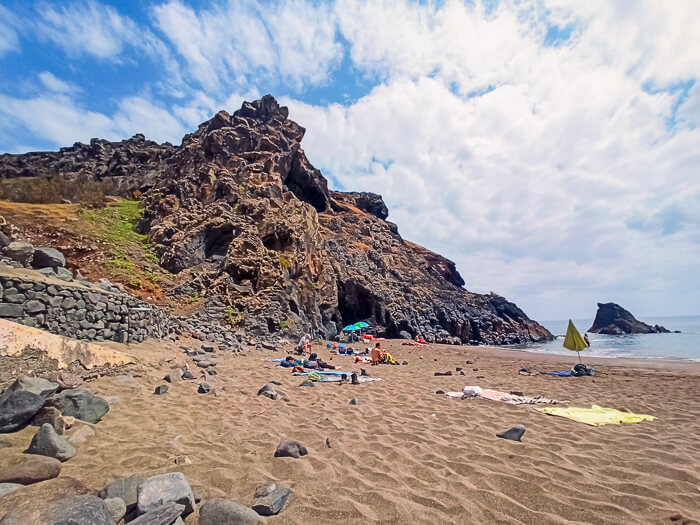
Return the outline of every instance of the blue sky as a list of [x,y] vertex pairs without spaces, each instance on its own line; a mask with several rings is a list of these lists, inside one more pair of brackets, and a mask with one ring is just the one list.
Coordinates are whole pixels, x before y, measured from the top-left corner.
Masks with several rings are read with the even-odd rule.
[[593,317],[596,302],[616,301],[640,316],[700,314],[700,69],[700,52],[687,39],[700,33],[700,3],[691,0],[674,2],[607,0],[580,2],[562,0],[440,1],[283,0],[272,2],[245,0],[191,2],[170,0],[41,2],[0,1],[0,152],[53,149],[97,136],[117,140],[142,132],[152,140],[176,142],[219,109],[234,110],[244,101],[270,92],[290,107],[290,116],[308,129],[303,145],[309,157],[337,189],[373,191],[383,195],[403,236],[454,259],[471,290],[500,292],[538,319]]

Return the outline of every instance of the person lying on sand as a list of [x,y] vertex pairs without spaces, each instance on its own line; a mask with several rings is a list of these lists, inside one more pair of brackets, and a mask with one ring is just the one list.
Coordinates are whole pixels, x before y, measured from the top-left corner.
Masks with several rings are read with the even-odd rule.
[[[334,370],[339,369],[342,367],[328,364],[319,358],[316,353],[313,353],[309,356],[309,360],[304,360],[304,366],[307,367],[308,362],[317,364],[315,367],[321,369],[332,369]],[[314,368],[312,365],[308,368]]]
[[303,362],[301,360],[297,360],[292,356],[288,356],[284,359],[286,360],[281,361],[279,366],[286,368],[292,368],[296,366],[303,366]]

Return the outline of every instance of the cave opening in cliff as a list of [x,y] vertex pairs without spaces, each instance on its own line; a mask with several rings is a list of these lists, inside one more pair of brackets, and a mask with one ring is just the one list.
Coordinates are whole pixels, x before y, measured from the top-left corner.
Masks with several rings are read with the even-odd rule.
[[375,299],[371,293],[363,287],[352,281],[344,283],[339,283],[338,290],[338,307],[342,320],[343,326],[365,320],[373,319]]
[[228,250],[228,248],[234,237],[234,231],[232,226],[226,226],[224,227],[210,230],[205,234],[204,245],[205,257],[208,258],[214,256],[225,256]]
[[282,251],[288,247],[292,244],[292,240],[290,232],[286,231],[276,231],[272,233],[264,236],[262,238],[263,245],[268,249],[276,251]]

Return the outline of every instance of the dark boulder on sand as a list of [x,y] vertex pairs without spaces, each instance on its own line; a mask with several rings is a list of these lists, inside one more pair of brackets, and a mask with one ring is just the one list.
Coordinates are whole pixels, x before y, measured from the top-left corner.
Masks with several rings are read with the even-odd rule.
[[659,333],[670,333],[665,327],[658,325],[653,326],[637,320],[629,311],[614,303],[598,303],[598,308],[595,319],[592,325],[587,332],[611,335],[640,334]]

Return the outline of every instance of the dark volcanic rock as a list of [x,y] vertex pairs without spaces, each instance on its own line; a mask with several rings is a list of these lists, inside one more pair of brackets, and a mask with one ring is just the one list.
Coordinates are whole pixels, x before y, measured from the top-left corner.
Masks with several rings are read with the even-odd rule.
[[23,154],[0,154],[0,178],[7,178],[45,176],[58,176],[70,179],[84,176],[91,180],[102,180],[106,178],[114,182],[115,193],[125,196],[131,196],[135,190],[144,191],[151,187],[162,173],[166,161],[177,148],[168,143],[160,144],[147,140],[140,133],[129,139],[117,142],[96,139],[92,139],[89,144],[76,143],[71,147],[65,147],[56,152],[35,152]]
[[21,390],[11,393],[0,405],[0,433],[5,433],[12,432],[26,426],[33,417],[42,407],[44,403],[44,399],[38,395],[28,391]]
[[200,291],[221,296],[233,309],[232,319],[252,335],[268,336],[290,325],[323,336],[334,336],[344,325],[366,319],[379,335],[394,337],[403,332],[411,337],[421,333],[429,342],[506,344],[551,339],[550,333],[501,296],[472,294],[461,287],[465,283],[452,261],[400,238],[394,224],[385,221],[388,212],[380,195],[328,191],[325,177],[309,163],[300,145],[305,129],[287,118],[288,108],[280,107],[272,96],[267,96],[246,104],[232,115],[222,111],[184,139],[181,147],[169,158],[163,177],[147,195],[144,227],[164,266],[188,282],[196,275]]
[[291,490],[285,487],[272,483],[267,483],[257,487],[254,494],[254,502],[252,508],[257,514],[268,516],[278,514],[283,508],[291,494]]
[[290,440],[286,440],[279,443],[277,448],[274,454],[274,457],[285,457],[300,458],[300,457],[308,454],[308,451],[304,445],[298,442]]
[[0,405],[14,392],[21,391],[26,391],[31,392],[45,399],[49,398],[59,387],[58,384],[40,377],[26,376],[22,376],[14,381],[0,396]]
[[662,333],[669,333],[669,330],[659,325],[651,326],[636,319],[631,313],[615,303],[598,303],[598,308],[595,319],[592,326],[588,330],[588,332],[612,335],[635,334]]
[[39,429],[33,438],[27,450],[27,453],[41,455],[51,457],[65,462],[76,454],[75,448],[71,445],[61,436],[57,434],[52,425],[48,423],[44,423]]
[[47,401],[47,405],[56,407],[64,415],[71,416],[90,423],[97,423],[109,410],[109,405],[106,400],[85,389],[67,389],[53,396]]
[[34,253],[32,265],[36,268],[40,268],[51,267],[56,268],[65,266],[66,262],[64,255],[59,251],[53,248],[47,247],[37,248]]
[[89,145],[76,144],[57,153],[34,153],[23,155],[0,155],[0,176],[13,177],[49,174],[73,177],[82,172],[90,179],[113,180],[122,196],[138,189],[145,194],[145,214],[139,228],[148,235],[162,266],[177,274],[173,295],[188,296],[194,293],[218,301],[217,327],[221,321],[263,341],[280,332],[308,332],[318,336],[335,336],[343,326],[362,320],[369,322],[375,336],[412,338],[420,334],[428,341],[449,344],[510,344],[552,339],[550,333],[501,296],[470,293],[453,262],[429,250],[402,239],[395,224],[386,221],[388,210],[381,196],[369,193],[329,191],[324,175],[311,165],[300,144],[306,130],[288,118],[288,110],[268,95],[259,100],[245,103],[232,115],[222,110],[182,139],[182,146],[158,145],[138,135],[119,144],[93,139]]

